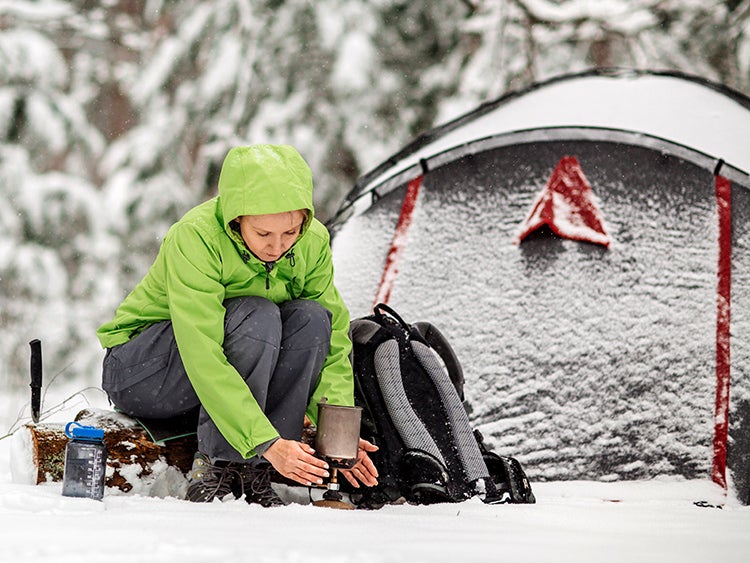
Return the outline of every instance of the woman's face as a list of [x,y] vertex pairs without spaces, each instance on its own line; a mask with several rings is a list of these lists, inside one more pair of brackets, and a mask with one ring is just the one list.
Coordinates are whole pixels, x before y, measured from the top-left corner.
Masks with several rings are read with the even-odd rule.
[[305,214],[300,210],[275,214],[242,216],[238,218],[241,235],[251,252],[265,262],[274,262],[281,258],[291,247],[298,237],[305,219]]

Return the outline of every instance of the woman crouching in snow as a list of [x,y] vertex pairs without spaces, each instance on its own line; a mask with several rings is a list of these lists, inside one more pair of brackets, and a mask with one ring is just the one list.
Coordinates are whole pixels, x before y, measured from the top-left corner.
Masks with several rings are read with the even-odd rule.
[[[245,495],[246,501],[272,507],[284,504],[269,484],[271,466],[285,477],[304,485],[319,484],[328,474],[328,466],[300,439],[305,416],[315,423],[318,403],[325,396],[329,404],[353,406],[353,376],[350,362],[349,313],[334,284],[328,231],[313,215],[311,170],[296,150],[289,146],[257,145],[230,149],[221,169],[217,197],[195,207],[168,230],[152,268],[118,308],[113,319],[96,332],[105,351],[102,386],[117,409],[140,418],[171,418],[199,408],[198,446],[188,484],[187,499],[204,503],[232,492]],[[377,472],[367,453],[377,448],[360,439],[359,462],[343,474],[353,486],[377,484]]]

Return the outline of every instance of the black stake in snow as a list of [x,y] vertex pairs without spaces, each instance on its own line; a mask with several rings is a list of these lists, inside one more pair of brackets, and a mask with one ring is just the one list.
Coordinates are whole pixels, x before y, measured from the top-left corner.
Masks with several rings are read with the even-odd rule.
[[31,415],[34,423],[39,422],[41,403],[42,373],[42,353],[40,340],[34,339],[29,344],[31,349],[30,368],[31,384],[30,382],[31,392]]

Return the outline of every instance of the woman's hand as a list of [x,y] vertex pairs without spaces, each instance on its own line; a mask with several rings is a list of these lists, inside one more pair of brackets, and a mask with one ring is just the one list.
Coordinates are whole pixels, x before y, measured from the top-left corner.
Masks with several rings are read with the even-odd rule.
[[305,443],[279,438],[266,451],[263,455],[273,466],[283,476],[306,486],[310,486],[314,484],[322,484],[324,478],[329,476],[328,463],[314,456],[314,449]]
[[377,478],[378,472],[367,452],[373,452],[378,450],[378,447],[368,441],[360,438],[359,443],[357,461],[355,465],[349,469],[341,469],[340,471],[351,485],[358,489],[361,483],[367,486],[374,486],[378,484]]

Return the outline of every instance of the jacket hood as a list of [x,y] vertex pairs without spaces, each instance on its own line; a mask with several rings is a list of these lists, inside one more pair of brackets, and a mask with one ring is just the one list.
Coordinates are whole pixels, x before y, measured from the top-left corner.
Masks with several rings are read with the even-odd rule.
[[262,144],[232,148],[228,153],[223,163],[218,184],[219,199],[225,230],[231,234],[230,223],[239,216],[272,214],[304,209],[308,211],[303,233],[313,219],[314,211],[312,199],[312,174],[308,165],[296,149],[287,145],[274,145]]

